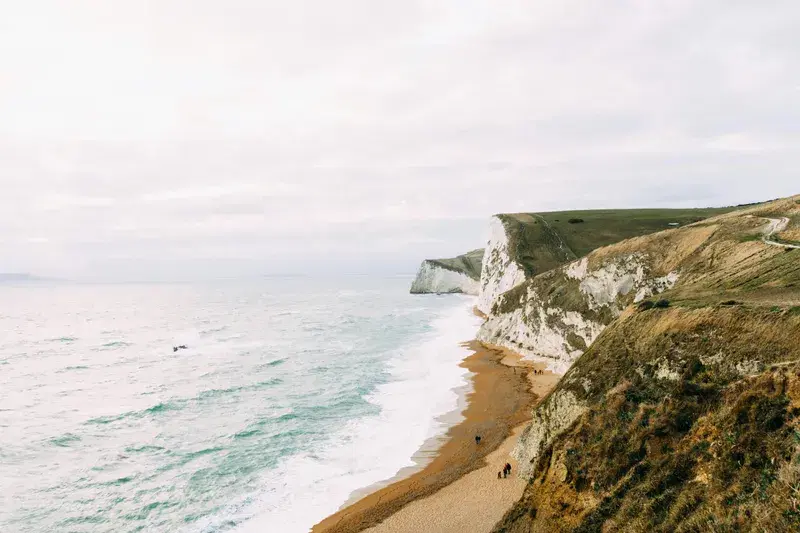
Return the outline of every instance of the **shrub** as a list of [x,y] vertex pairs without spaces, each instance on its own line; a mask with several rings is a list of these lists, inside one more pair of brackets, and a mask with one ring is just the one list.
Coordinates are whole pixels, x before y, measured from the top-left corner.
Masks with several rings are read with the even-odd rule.
[[570,218],[568,221],[568,223],[573,224],[584,223],[584,220],[580,218]]
[[669,300],[664,299],[660,299],[653,305],[657,308],[667,308],[671,305],[670,304]]
[[651,301],[647,300],[643,300],[637,307],[638,311],[643,311],[648,310],[653,308],[655,304]]

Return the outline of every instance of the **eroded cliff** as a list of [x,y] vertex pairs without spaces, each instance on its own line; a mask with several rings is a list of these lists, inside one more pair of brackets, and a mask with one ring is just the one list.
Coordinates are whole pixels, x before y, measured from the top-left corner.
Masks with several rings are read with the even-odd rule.
[[542,330],[567,342],[549,355],[577,357],[554,391],[539,404],[515,451],[529,484],[524,496],[497,527],[496,531],[797,531],[800,527],[800,294],[800,250],[763,242],[773,219],[792,221],[783,231],[794,232],[800,211],[800,196],[723,215],[684,228],[624,241],[595,251],[587,257],[527,281],[499,300],[492,313],[512,324],[535,354],[549,356],[524,333],[542,336]]
[[484,254],[484,249],[477,249],[452,259],[435,259],[423,261],[412,284],[410,292],[416,294],[435,293],[433,294],[461,293],[473,295],[478,295],[482,261]]

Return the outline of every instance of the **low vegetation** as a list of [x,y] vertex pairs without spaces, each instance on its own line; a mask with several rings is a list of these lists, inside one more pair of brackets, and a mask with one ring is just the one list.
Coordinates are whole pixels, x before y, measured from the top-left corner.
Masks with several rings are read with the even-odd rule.
[[637,236],[645,235],[672,228],[670,224],[677,223],[682,226],[732,211],[735,207],[711,209],[657,209],[569,211],[499,215],[506,226],[509,237],[510,255],[519,261],[526,273],[530,276],[553,269],[558,266],[586,255],[595,249]]
[[[677,285],[660,295],[634,304],[630,294],[620,296],[629,307],[617,317],[601,317],[608,325],[534,412],[534,425],[525,436],[533,451],[521,469],[531,475],[523,497],[495,528],[496,532],[611,532],[800,531],[800,263],[800,252],[764,244],[760,236],[766,217],[790,217],[790,232],[800,211],[795,197],[704,220],[674,231],[624,241],[589,255],[589,267],[637,253],[645,254],[654,276],[674,270],[681,274]],[[581,290],[559,270],[542,274],[527,283],[548,296],[550,303],[589,316],[592,312],[572,301]],[[524,294],[505,294],[500,303],[510,306]]]
[[484,249],[477,249],[454,258],[429,260],[429,262],[434,264],[442,268],[456,272],[463,273],[476,280],[480,279],[483,255],[484,255]]
[[538,458],[525,496],[495,529],[502,532],[603,531],[791,531],[800,528],[797,487],[800,458],[800,346],[794,341],[800,333],[800,317],[785,312],[777,317],[760,308],[660,309],[653,307],[613,324],[579,360],[558,386],[588,406],[587,411],[549,445]]

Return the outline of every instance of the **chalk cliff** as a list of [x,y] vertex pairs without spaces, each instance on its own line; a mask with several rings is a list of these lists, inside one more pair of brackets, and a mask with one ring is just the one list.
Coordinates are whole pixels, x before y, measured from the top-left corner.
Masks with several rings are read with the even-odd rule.
[[452,259],[442,259],[424,260],[421,265],[411,287],[411,294],[433,293],[437,294],[448,293],[461,293],[473,295],[478,295],[482,259],[484,255],[484,249],[478,249]]
[[501,327],[535,355],[574,360],[559,384],[537,407],[514,452],[529,483],[523,497],[495,528],[497,532],[591,531],[800,531],[800,444],[800,249],[765,242],[775,220],[788,221],[785,232],[800,230],[800,200],[799,196],[743,209],[674,230],[631,239],[593,251],[588,256],[528,280],[499,299],[485,328],[495,341]]
[[478,340],[508,348],[527,356],[547,359],[555,370],[564,371],[594,340],[606,325],[611,322],[630,301],[643,299],[671,287],[678,278],[679,272],[660,272],[649,254],[639,251],[614,253],[609,251],[592,255],[594,250],[625,240],[691,224],[731,209],[668,210],[617,210],[496,215],[490,220],[490,234],[484,257],[477,307],[488,318],[478,333]]

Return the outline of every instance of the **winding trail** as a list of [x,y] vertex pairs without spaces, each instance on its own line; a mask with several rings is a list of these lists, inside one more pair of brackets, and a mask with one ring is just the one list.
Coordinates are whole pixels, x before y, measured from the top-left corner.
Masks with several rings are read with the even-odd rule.
[[768,245],[777,246],[785,248],[800,249],[800,245],[781,243],[770,239],[773,235],[782,231],[789,225],[789,218],[784,217],[779,219],[766,218],[770,222],[764,232],[763,242]]

